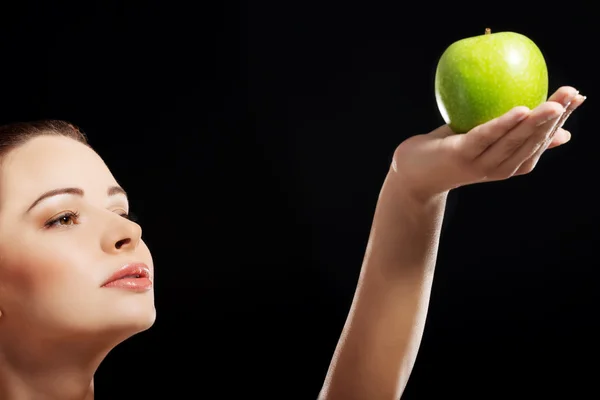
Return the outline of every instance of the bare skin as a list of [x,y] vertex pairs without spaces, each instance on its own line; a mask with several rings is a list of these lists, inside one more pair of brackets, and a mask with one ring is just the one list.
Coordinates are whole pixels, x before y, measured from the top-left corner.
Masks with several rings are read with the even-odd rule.
[[[100,158],[88,148],[70,139],[57,137],[39,137],[8,154],[0,165],[0,301],[0,398],[7,400],[91,400],[94,396],[93,376],[105,355],[123,340],[150,327],[155,319],[153,292],[131,293],[103,288],[102,283],[125,263],[144,262],[152,269],[151,254],[141,239],[141,227],[122,216],[128,212],[127,197],[121,194],[109,194],[106,190],[118,184]],[[401,395],[412,369],[422,335],[434,271],[439,234],[448,190],[462,185],[501,179],[530,172],[545,149],[566,143],[570,135],[561,129],[550,135],[574,89],[562,87],[549,102],[535,110],[518,109],[465,135],[452,135],[446,127],[411,138],[398,147],[380,196],[356,296],[330,367],[320,398],[325,400],[396,399]],[[85,193],[56,196],[27,212],[29,206],[42,192],[63,187],[77,187]],[[576,96],[569,107],[576,108],[584,99]],[[77,216],[62,217],[65,211],[79,211]]]
[[434,274],[439,240],[448,191],[466,185],[506,179],[531,172],[545,150],[564,144],[570,139],[570,133],[562,128],[566,118],[586,99],[571,87],[562,87],[550,97],[548,101],[533,110],[520,107],[463,135],[454,135],[446,125],[424,135],[418,135],[407,140],[398,147],[381,191],[359,280],[352,305],[319,396],[319,400],[393,400],[402,396],[416,359],[425,323]]
[[[33,139],[4,156],[0,165],[0,321],[0,400],[90,400],[94,398],[94,374],[107,353],[122,341],[153,326],[155,314],[153,290],[138,292],[102,287],[109,277],[123,266],[134,262],[147,264],[151,272],[153,267],[151,254],[141,238],[141,227],[126,217],[129,209],[127,195],[113,188],[119,185],[100,157],[90,149],[72,139],[58,136],[41,136]],[[59,188],[75,188],[81,191],[52,196],[29,208],[42,193]]]

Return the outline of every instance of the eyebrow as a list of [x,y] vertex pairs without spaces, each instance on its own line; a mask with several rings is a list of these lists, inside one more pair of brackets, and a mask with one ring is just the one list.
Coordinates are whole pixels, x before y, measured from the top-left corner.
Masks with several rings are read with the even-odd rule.
[[[45,200],[54,196],[68,194],[83,197],[85,192],[80,188],[68,187],[66,188],[60,188],[51,190],[44,193],[35,200],[30,206],[27,210],[27,214],[29,212],[40,203]],[[127,196],[127,194],[124,189],[119,186],[113,186],[108,188],[107,193],[108,196],[114,196],[120,194]]]

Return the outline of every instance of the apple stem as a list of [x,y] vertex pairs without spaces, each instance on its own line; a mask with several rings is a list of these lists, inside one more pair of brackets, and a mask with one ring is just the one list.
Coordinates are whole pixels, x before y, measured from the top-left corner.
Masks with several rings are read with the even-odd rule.
[[491,30],[490,28],[486,28],[485,30],[485,34],[487,35],[491,34]]

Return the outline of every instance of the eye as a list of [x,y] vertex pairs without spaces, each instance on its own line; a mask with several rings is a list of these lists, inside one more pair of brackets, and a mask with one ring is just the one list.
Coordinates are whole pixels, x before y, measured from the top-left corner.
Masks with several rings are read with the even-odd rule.
[[57,227],[68,226],[76,224],[79,217],[79,212],[73,212],[69,211],[61,214],[45,223],[45,227],[50,228]]
[[130,212],[120,211],[122,212],[118,212],[119,215],[124,218],[131,221],[136,222],[138,221],[138,219],[136,215]]

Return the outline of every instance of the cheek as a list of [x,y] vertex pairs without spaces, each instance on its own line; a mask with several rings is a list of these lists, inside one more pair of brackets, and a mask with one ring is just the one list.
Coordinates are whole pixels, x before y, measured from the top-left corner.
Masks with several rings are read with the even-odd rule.
[[142,239],[138,250],[139,253],[143,258],[145,261],[146,259],[151,270],[151,272],[154,272],[154,267],[152,255],[150,250],[146,244]]
[[31,299],[40,297],[64,295],[77,286],[85,286],[94,280],[90,275],[90,266],[86,264],[83,256],[86,252],[81,247],[65,248],[63,242],[61,246],[42,246],[38,245],[33,249],[21,243],[8,248],[1,246],[0,251],[3,255],[0,259],[0,279],[2,292],[22,299],[29,295]]

